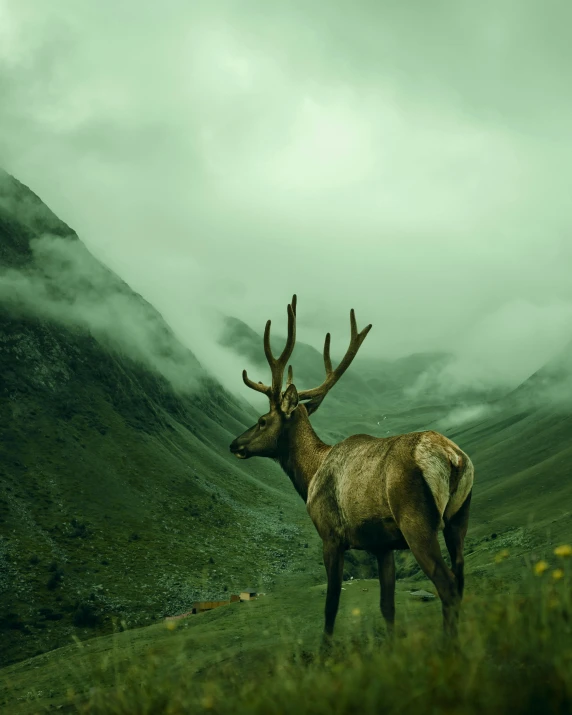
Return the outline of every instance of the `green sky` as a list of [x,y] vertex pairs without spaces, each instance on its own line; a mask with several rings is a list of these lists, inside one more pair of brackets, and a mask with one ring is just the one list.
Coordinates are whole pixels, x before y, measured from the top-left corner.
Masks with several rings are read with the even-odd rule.
[[334,343],[345,348],[349,307],[356,307],[359,323],[373,322],[366,354],[393,356],[426,349],[457,351],[462,374],[509,381],[526,376],[572,336],[572,248],[570,190],[572,175],[571,6],[570,2],[476,1],[272,2],[215,2],[107,0],[0,0],[0,164],[39,194],[57,214],[75,228],[91,251],[158,307],[201,359],[208,360],[213,350],[212,308],[234,314],[261,329],[267,316],[282,322],[291,293],[299,293],[299,337],[319,345],[325,330],[332,330]]

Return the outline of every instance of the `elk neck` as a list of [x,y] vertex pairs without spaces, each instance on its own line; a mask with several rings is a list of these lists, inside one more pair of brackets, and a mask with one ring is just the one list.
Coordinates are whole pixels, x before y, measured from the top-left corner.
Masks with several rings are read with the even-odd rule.
[[306,503],[310,483],[319,468],[332,447],[326,444],[318,437],[311,424],[305,406],[301,404],[293,412],[287,427],[283,432],[279,442],[279,451],[277,459],[282,468],[289,477],[300,495]]

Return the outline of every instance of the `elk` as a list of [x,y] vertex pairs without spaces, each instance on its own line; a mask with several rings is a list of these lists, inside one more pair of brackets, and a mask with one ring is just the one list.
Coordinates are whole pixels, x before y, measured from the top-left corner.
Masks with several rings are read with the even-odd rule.
[[[371,324],[358,333],[354,309],[350,311],[351,338],[348,351],[334,370],[330,356],[330,333],[326,335],[323,354],[326,376],[319,387],[298,391],[294,384],[292,366],[288,367],[286,386],[283,391],[284,371],[293,351],[296,337],[296,297],[288,306],[288,337],[282,354],[275,359],[270,346],[270,319],[266,324],[263,341],[265,354],[271,369],[271,386],[251,381],[245,369],[242,374],[245,385],[268,396],[270,408],[255,424],[231,443],[230,450],[237,458],[245,459],[256,456],[272,458],[279,463],[306,504],[307,510],[323,543],[323,558],[327,576],[325,619],[322,647],[327,649],[331,643],[341,591],[345,550],[351,549],[366,550],[377,558],[380,587],[380,606],[389,637],[393,637],[395,617],[395,567],[394,550],[410,549],[424,573],[433,582],[442,603],[444,634],[456,640],[458,617],[464,587],[464,539],[467,531],[474,471],[470,458],[451,440],[434,431],[414,432],[381,438],[358,433],[334,445],[325,444],[314,431],[309,419],[352,362],[371,328]],[[443,558],[438,539],[441,529],[451,560],[451,569]]]

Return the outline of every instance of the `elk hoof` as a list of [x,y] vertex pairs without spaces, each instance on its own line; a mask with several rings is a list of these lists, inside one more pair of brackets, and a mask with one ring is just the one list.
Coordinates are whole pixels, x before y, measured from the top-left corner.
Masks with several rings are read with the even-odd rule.
[[322,638],[320,649],[320,655],[322,662],[331,656],[333,648],[332,641],[332,635],[324,634]]

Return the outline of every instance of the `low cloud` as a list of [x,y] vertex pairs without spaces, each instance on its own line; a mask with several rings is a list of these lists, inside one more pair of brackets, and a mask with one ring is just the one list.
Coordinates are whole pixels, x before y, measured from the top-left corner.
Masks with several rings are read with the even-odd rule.
[[80,241],[46,234],[29,242],[33,257],[33,265],[24,269],[5,268],[0,271],[0,302],[7,306],[73,327],[78,327],[93,335],[98,341],[162,374],[179,390],[188,391],[196,389],[199,379],[204,373],[196,359],[179,343],[158,312],[110,271],[95,260]]
[[[216,344],[222,315],[234,315],[261,332],[266,319],[283,320],[285,306],[294,291],[299,295],[299,338],[321,350],[324,332],[331,331],[333,346],[346,344],[349,308],[355,307],[359,323],[374,325],[358,359],[394,358],[416,352],[450,352],[455,358],[445,369],[420,378],[410,389],[430,388],[454,399],[463,391],[509,390],[537,369],[572,334],[571,225],[567,188],[571,179],[570,45],[561,29],[570,23],[556,3],[524,8],[502,0],[492,9],[479,4],[436,8],[418,1],[415,24],[401,3],[379,3],[350,14],[317,0],[277,5],[263,14],[256,3],[166,0],[166,4],[21,0],[0,0],[0,156],[5,166],[33,189],[74,229],[91,252],[159,310],[181,341],[227,386],[246,397],[239,375],[245,365]],[[109,306],[109,331],[119,308]]]
[[[497,395],[514,389],[561,352],[569,341],[572,330],[572,303],[561,301],[546,302],[539,305],[525,300],[509,301],[496,310],[481,317],[472,328],[460,335],[451,359],[444,365],[440,364],[424,372],[406,391],[411,397],[429,391],[449,398],[468,393],[488,393]],[[566,374],[571,370],[564,363],[558,372]],[[545,398],[550,397],[546,391]]]
[[487,419],[500,412],[500,407],[489,404],[482,403],[480,404],[467,405],[455,408],[437,421],[436,426],[441,430],[446,432],[452,429],[461,427],[471,423],[476,423]]

